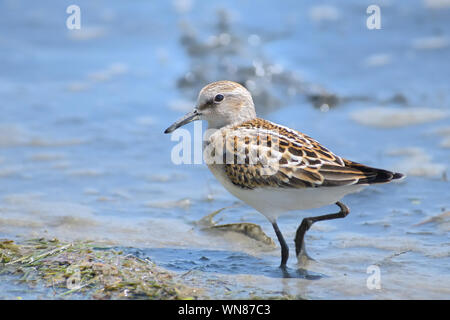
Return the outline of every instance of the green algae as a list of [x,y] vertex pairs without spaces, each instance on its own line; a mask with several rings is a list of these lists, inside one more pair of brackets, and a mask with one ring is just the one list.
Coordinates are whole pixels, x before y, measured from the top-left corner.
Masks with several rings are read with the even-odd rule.
[[107,247],[102,247],[88,241],[63,242],[56,239],[47,239],[41,238],[28,240],[21,243],[16,243],[11,240],[0,240],[0,274],[9,274],[19,276],[19,281],[32,287],[39,284],[52,288],[56,299],[76,298],[80,299],[196,299],[200,297],[202,290],[185,286],[177,276],[157,266],[151,261],[147,259],[141,259],[133,255]]

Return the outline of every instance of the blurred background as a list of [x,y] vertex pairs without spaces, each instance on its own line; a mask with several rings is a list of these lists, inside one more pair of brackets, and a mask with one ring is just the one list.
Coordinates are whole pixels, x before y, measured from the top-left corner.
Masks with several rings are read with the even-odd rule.
[[[91,240],[128,249],[170,270],[189,274],[188,280],[206,289],[213,298],[239,298],[276,296],[281,293],[300,298],[450,298],[450,195],[447,175],[450,156],[450,2],[446,0],[386,1],[210,1],[188,0],[159,1],[43,0],[38,2],[5,0],[0,2],[0,237],[17,240],[35,237]],[[174,165],[171,160],[171,149],[177,144],[162,131],[193,106],[199,89],[210,82],[224,79],[239,81],[252,92],[258,115],[310,135],[341,156],[365,164],[406,173],[408,178],[397,184],[374,186],[344,199],[352,211],[346,219],[316,223],[307,235],[308,252],[317,260],[307,267],[317,280],[300,275],[284,280],[277,269],[280,249],[235,232],[205,232],[197,223],[203,216],[225,207],[214,219],[221,223],[256,223],[275,240],[270,224],[254,210],[241,204],[221,187],[204,165]],[[280,219],[279,224],[293,251],[293,236],[302,216],[295,212]],[[74,4],[80,7],[81,29],[71,30],[66,27],[67,7]],[[368,266],[377,265],[381,270],[381,290],[370,290],[366,285]],[[377,4],[381,11],[381,30],[367,28],[367,6]],[[334,207],[308,211],[308,215],[333,212]],[[0,285],[0,296],[8,298],[11,293]],[[288,266],[295,271],[296,258],[292,256]]]

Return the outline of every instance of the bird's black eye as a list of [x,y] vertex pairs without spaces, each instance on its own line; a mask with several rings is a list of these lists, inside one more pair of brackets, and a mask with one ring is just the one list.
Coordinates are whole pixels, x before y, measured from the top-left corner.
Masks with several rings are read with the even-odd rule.
[[224,95],[220,94],[218,94],[214,97],[214,101],[216,102],[220,102],[224,99]]

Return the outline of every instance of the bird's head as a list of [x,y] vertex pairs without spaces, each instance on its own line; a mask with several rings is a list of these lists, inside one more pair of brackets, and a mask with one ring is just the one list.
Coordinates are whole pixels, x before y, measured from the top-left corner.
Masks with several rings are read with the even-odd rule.
[[198,96],[196,107],[190,112],[166,129],[164,133],[170,133],[182,126],[190,122],[198,120],[204,120],[208,121],[208,127],[217,129],[230,124],[237,124],[255,118],[256,114],[252,97],[248,90],[238,83],[230,81],[217,81],[209,84],[202,89]]

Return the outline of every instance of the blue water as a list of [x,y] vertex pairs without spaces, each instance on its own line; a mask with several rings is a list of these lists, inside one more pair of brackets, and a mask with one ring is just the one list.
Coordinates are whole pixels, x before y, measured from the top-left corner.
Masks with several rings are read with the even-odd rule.
[[[329,1],[320,6],[315,2],[229,1],[225,2],[181,1],[164,2],[76,1],[81,9],[81,31],[66,29],[66,8],[72,1],[2,1],[0,5],[0,237],[20,239],[37,236],[95,240],[128,249],[180,274],[193,285],[203,286],[212,298],[247,298],[253,295],[266,297],[284,294],[300,298],[450,298],[450,221],[445,212],[450,210],[449,184],[446,177],[450,160],[449,138],[450,76],[450,7],[430,8],[425,0],[381,5],[382,30],[366,29],[366,9],[370,1]],[[280,249],[265,246],[240,234],[204,232],[194,223],[214,210],[240,203],[226,192],[203,165],[174,165],[170,153],[176,142],[162,132],[194,104],[198,90],[208,82],[223,79],[239,81],[255,86],[253,92],[259,115],[311,135],[339,155],[363,163],[407,173],[409,177],[401,183],[375,186],[344,198],[352,213],[345,219],[318,223],[307,234],[307,251],[317,260],[299,271],[292,253],[287,276],[277,269]],[[402,126],[383,128],[388,118],[371,127],[354,120],[356,114],[374,106],[414,113],[415,108],[425,108],[425,115],[436,110],[445,114],[422,124],[405,120]],[[259,224],[268,235],[276,239],[268,221],[246,205],[223,210],[216,218],[221,223],[249,222]],[[303,213],[292,213],[279,219],[280,227],[294,252],[293,236],[302,216],[333,212],[334,206]],[[337,97],[339,103],[321,109],[311,103],[311,97],[319,91]],[[367,289],[368,266],[377,264],[381,271],[381,290]],[[0,284],[1,297],[17,297],[8,286]],[[426,221],[443,213],[443,218]]]

